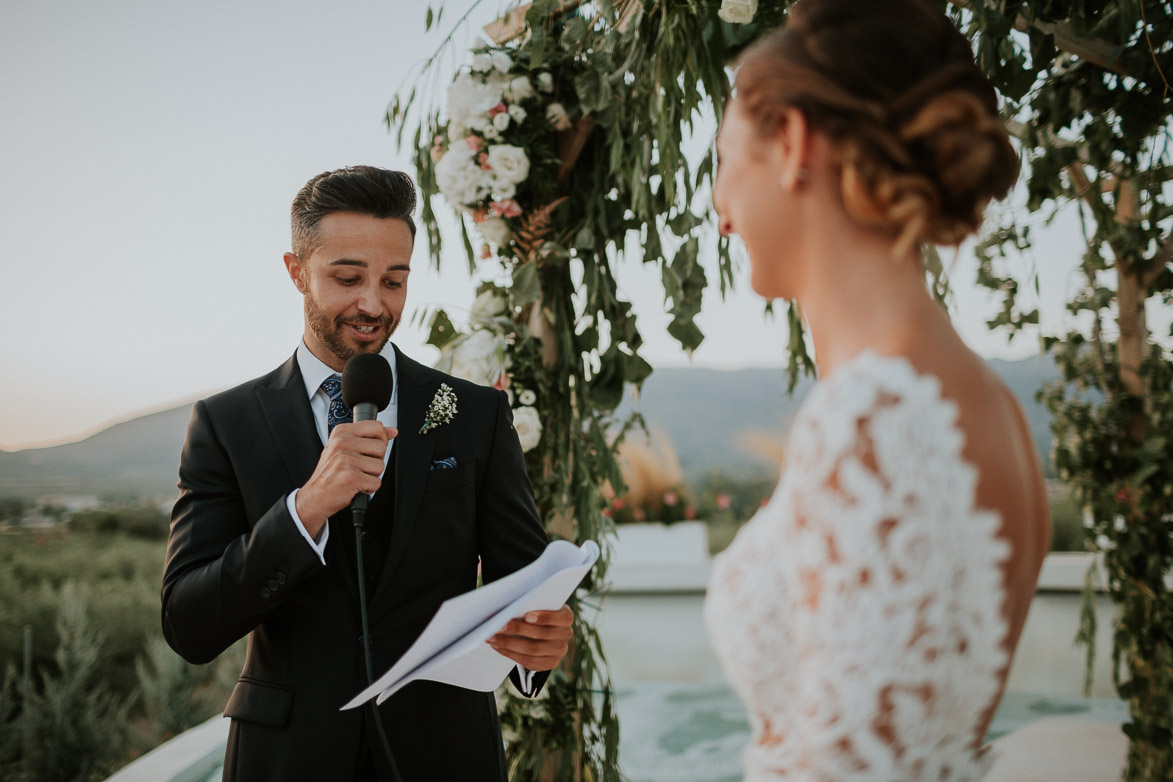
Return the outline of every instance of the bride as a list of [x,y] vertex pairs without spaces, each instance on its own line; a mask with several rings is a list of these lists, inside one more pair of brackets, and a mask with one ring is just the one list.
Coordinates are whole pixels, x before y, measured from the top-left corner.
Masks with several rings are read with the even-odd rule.
[[995,91],[975,65],[967,40],[926,0],[799,0],[784,26],[743,55],[718,140],[719,165],[714,198],[723,232],[741,236],[751,260],[753,289],[765,297],[797,300],[810,327],[820,379],[792,425],[784,473],[769,504],[750,521],[716,562],[704,611],[714,647],[749,713],[754,736],[743,757],[748,780],[979,780],[988,762],[981,746],[1021,632],[1049,538],[1048,512],[1038,460],[1025,421],[1010,393],[964,344],[926,288],[920,243],[955,244],[978,229],[986,203],[1005,196],[1018,175],[1018,160],[998,119]]

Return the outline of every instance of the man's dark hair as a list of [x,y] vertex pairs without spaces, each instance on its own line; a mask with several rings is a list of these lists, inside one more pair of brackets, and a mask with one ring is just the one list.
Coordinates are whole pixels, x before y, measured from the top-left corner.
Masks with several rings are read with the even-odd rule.
[[337,212],[350,212],[381,219],[401,219],[406,223],[414,240],[416,229],[412,216],[417,204],[416,189],[410,177],[403,172],[362,165],[347,167],[322,173],[309,180],[293,200],[291,211],[293,253],[304,261],[311,255],[316,244],[319,223],[326,215]]

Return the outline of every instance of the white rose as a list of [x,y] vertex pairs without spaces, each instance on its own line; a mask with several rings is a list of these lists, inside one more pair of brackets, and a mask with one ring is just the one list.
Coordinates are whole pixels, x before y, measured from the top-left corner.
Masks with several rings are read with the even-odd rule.
[[737,24],[745,24],[751,22],[755,16],[758,5],[758,0],[723,0],[721,7],[718,12],[718,17],[727,22]]
[[496,246],[501,247],[507,244],[511,236],[511,230],[507,222],[504,218],[489,215],[477,225],[478,229],[483,237],[488,241]]
[[506,131],[510,123],[510,114],[506,111],[497,114],[493,116],[492,121],[493,126],[500,132]]
[[449,85],[447,107],[450,124],[477,130],[483,129],[489,122],[488,111],[501,102],[502,93],[500,87],[479,80],[466,73],[462,73]]
[[442,194],[452,203],[460,205],[471,205],[483,199],[489,194],[492,181],[487,172],[480,169],[475,160],[475,154],[466,144],[453,144],[436,164],[435,171],[437,185]]
[[504,95],[507,101],[518,102],[530,98],[535,94],[530,80],[527,77],[521,76],[510,81],[504,90]]
[[450,373],[455,376],[482,385],[491,386],[505,369],[504,354],[505,347],[503,338],[484,330],[478,330],[461,341],[453,351]]
[[572,124],[562,104],[558,103],[552,103],[547,108],[546,113],[546,117],[549,122],[556,130],[561,131],[568,130]]
[[502,73],[507,73],[513,65],[513,61],[508,55],[501,51],[495,51],[490,54],[492,65],[496,70]]
[[[476,297],[472,306],[470,316],[470,323],[478,326],[483,325],[504,313],[506,308],[506,301],[492,289],[484,291]],[[499,218],[486,218],[494,219],[505,222]]]
[[490,124],[483,129],[482,134],[486,140],[495,140],[500,138],[500,134],[494,126]]
[[519,105],[513,104],[508,107],[507,112],[513,121],[517,123],[523,122],[527,115],[527,113],[525,109]]
[[517,184],[524,181],[528,175],[530,163],[525,150],[517,146],[500,144],[489,147],[487,161],[496,175],[499,181]]
[[514,428],[518,435],[523,452],[528,452],[538,445],[541,437],[542,427],[538,413],[534,407],[524,406],[513,411],[514,421]]
[[548,72],[542,72],[538,74],[537,79],[538,88],[541,92],[548,93],[553,91],[553,82],[552,75]]
[[518,400],[522,406],[532,406],[536,401],[536,394],[532,390],[524,389],[518,395]]

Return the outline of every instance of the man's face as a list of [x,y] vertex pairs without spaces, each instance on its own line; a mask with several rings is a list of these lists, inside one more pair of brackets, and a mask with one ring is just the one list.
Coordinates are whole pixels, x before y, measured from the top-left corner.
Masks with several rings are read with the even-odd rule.
[[381,219],[348,212],[336,212],[323,217],[318,227],[318,240],[308,259],[303,259],[291,253],[285,254],[285,263],[293,283],[304,296],[305,324],[305,341],[312,353],[336,371],[341,371],[349,358],[364,352],[372,353],[381,351],[399,323],[405,302],[413,239],[406,223],[398,218]]

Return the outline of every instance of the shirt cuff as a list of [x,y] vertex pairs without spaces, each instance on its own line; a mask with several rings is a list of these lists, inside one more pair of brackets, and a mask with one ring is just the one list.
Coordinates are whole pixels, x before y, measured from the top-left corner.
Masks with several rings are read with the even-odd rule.
[[296,510],[295,499],[300,489],[296,489],[287,496],[287,507],[296,527],[306,541],[317,554],[322,564],[326,564],[324,555],[329,534],[329,524],[323,525],[319,540],[315,541],[310,535],[301,520]]
[[518,663],[514,663],[519,677],[521,693],[528,697],[532,696],[534,691],[533,682],[534,672],[527,669]]

